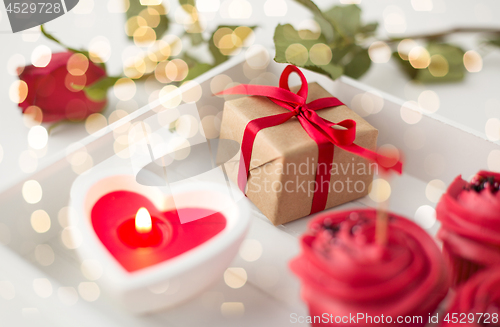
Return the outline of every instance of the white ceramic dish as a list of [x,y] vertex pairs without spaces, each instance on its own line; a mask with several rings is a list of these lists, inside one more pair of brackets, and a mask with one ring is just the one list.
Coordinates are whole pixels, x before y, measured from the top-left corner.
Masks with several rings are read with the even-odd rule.
[[[175,188],[175,192],[165,188],[139,185],[129,166],[109,169],[94,169],[91,173],[80,176],[72,185],[70,205],[73,209],[69,216],[75,238],[81,238],[82,242],[77,251],[81,259],[97,260],[103,268],[104,274],[98,283],[129,311],[141,313],[174,306],[187,300],[200,293],[218,280],[235,256],[249,228],[250,210],[246,198],[242,197],[237,200],[230,196],[224,186],[215,183],[197,182],[189,182]],[[99,240],[91,224],[91,211],[96,202],[104,195],[119,190],[136,192],[148,198],[161,212],[193,206],[212,210],[222,213],[226,219],[227,223],[224,229],[206,242],[172,259],[132,272],[126,271]],[[158,178],[154,174],[151,179]]]

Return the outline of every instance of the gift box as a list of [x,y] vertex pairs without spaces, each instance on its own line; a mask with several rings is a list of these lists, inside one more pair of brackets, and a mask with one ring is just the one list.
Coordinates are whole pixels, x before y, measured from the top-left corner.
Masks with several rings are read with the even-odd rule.
[[[329,98],[337,100],[337,105],[332,107],[317,108],[313,111],[332,125],[322,129],[330,128],[340,133],[354,127],[354,146],[358,151],[353,151],[341,140],[336,144],[332,142],[318,142],[312,138],[310,133],[322,131],[310,131],[311,127],[318,129],[316,124],[307,122],[307,120],[318,121],[310,112],[303,112],[301,119],[295,116],[275,126],[258,129],[251,148],[251,159],[245,168],[249,172],[244,190],[247,196],[274,225],[286,223],[318,211],[339,205],[367,195],[370,184],[378,165],[364,155],[360,155],[352,152],[369,153],[373,156],[377,141],[378,131],[361,117],[336,99],[317,83],[309,83],[305,93],[300,89],[307,99],[306,104],[318,103],[317,99]],[[242,144],[244,135],[254,129],[249,123],[263,117],[281,115],[295,111],[299,113],[304,106],[288,106],[272,97],[258,96],[249,96],[225,101],[220,138],[237,141]],[[241,154],[234,157],[225,168],[229,177],[241,187]],[[253,92],[252,86],[244,85],[225,94],[253,94],[264,95],[258,90]],[[333,153],[333,162],[319,158],[330,146]],[[288,75],[279,82],[282,89],[288,90]],[[315,201],[322,191],[324,200],[318,205]],[[321,172],[324,176],[323,180],[317,179]],[[300,87],[290,89],[296,93]],[[346,121],[350,124],[337,124]],[[305,79],[300,72],[303,83]],[[241,151],[246,149],[244,144]]]

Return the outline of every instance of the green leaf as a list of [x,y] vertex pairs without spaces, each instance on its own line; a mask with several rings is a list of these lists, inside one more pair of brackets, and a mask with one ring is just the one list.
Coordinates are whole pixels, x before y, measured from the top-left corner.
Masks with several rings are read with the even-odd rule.
[[347,38],[353,39],[354,35],[361,29],[361,9],[357,5],[351,4],[353,5],[339,6],[335,6],[324,13],[324,14],[330,22],[334,28],[342,37]]
[[343,73],[343,68],[340,66],[331,63],[327,65],[317,66],[308,65],[304,67],[304,68],[327,76],[334,80],[340,77]]
[[179,4],[182,6],[183,5],[190,5],[194,7],[196,6],[196,1],[194,0],[179,0]]
[[286,57],[286,52],[289,46],[293,44],[301,44],[309,51],[312,46],[318,43],[326,43],[326,39],[322,36],[315,40],[306,39],[302,39],[299,34],[292,25],[288,24],[284,25],[279,24],[275,29],[274,38],[274,43],[276,48],[276,52],[275,61],[282,63],[292,63]]
[[206,72],[214,67],[213,65],[206,63],[200,62],[200,61],[186,52],[182,54],[182,58],[186,63],[188,65],[189,69],[188,75],[186,76],[185,80],[191,80]]
[[397,53],[393,53],[393,57],[396,58],[405,72],[411,79],[425,83],[455,82],[463,80],[465,73],[465,68],[463,64],[463,60],[464,50],[457,46],[451,44],[431,42],[426,47],[431,59],[430,64],[427,68],[419,69],[415,69],[410,62],[402,59],[400,57]]
[[374,34],[376,31],[379,25],[379,23],[378,22],[374,22],[365,25],[360,28],[359,32],[365,34]]
[[393,58],[397,61],[405,74],[411,79],[415,79],[418,72],[418,70],[412,67],[412,66],[409,61],[405,60],[402,59],[397,51],[396,51],[392,53]]
[[92,100],[97,102],[104,100],[107,96],[107,92],[109,88],[113,86],[120,77],[105,77],[92,84],[87,86],[83,89],[87,97]]
[[[310,49],[315,45],[319,43],[326,43],[324,36],[320,36],[317,40],[302,39],[297,31],[291,25],[287,24],[288,25],[278,25],[275,30],[274,39],[276,50],[276,55],[274,59],[276,62],[297,64],[302,67],[328,76],[333,79],[335,79],[342,75],[343,69],[341,66],[332,61],[325,65],[318,65],[312,62],[308,55]],[[299,44],[308,51],[299,51],[294,54],[287,53],[289,45]]]
[[334,35],[334,31],[333,27],[329,21],[324,15],[317,5],[311,0],[294,0],[298,3],[302,5],[308,9],[313,13],[315,19],[319,25],[322,33],[327,41],[330,42],[333,40]]
[[499,38],[487,40],[487,43],[494,46],[500,47],[500,36]]
[[[126,18],[127,20],[132,17],[141,15],[146,15],[146,12],[142,12],[149,8],[155,9],[159,14],[160,19],[159,24],[155,27],[151,26],[156,34],[156,39],[160,39],[165,33],[169,28],[170,22],[166,14],[166,10],[163,4],[157,5],[152,5],[150,6],[146,5],[142,5],[139,0],[129,0],[130,5],[126,13]],[[130,40],[133,37],[129,36]]]
[[197,63],[191,68],[190,68],[187,76],[185,80],[191,80],[199,76],[213,68],[215,66],[205,63]]
[[185,35],[190,39],[191,43],[192,46],[196,46],[201,44],[205,41],[203,37],[202,33],[190,33],[186,32]]
[[[220,51],[217,47],[214,42],[214,36],[217,31],[221,28],[228,28],[234,31],[237,28],[241,26],[237,25],[219,25],[214,31],[211,36],[209,42],[209,50],[213,58],[213,66],[216,66],[226,61],[229,57],[220,52]],[[246,26],[253,30],[258,26]],[[240,41],[244,42],[246,38],[244,38]]]
[[371,65],[371,60],[368,53],[368,49],[359,48],[357,52],[353,56],[349,63],[344,66],[344,74],[353,78],[358,79],[368,71]]
[[332,62],[338,64],[344,61],[343,59],[346,58],[346,55],[358,48],[357,47],[357,46],[353,44],[349,44],[345,46],[338,46],[332,49]]
[[53,35],[46,31],[44,25],[40,25],[41,31],[44,36],[50,40],[51,40],[57,43],[68,50],[75,53],[80,53],[84,55],[88,58],[89,58],[89,52],[84,50],[78,50],[74,48],[68,46],[64,44],[58,39],[53,36]]

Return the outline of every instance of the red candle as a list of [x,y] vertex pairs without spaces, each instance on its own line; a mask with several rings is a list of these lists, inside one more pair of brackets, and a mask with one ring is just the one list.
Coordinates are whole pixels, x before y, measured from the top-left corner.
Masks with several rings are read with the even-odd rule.
[[[163,212],[157,209],[149,199],[142,195],[127,191],[117,191],[105,195],[96,202],[91,213],[92,225],[99,239],[112,255],[127,271],[131,272],[151,266],[176,257],[199,246],[208,241],[222,231],[226,225],[226,220],[223,214],[209,209],[193,207]],[[189,215],[195,218],[204,217],[182,224],[179,219],[179,212],[182,216]],[[197,199],[193,199],[194,204]]]
[[171,225],[166,221],[151,216],[146,208],[141,207],[138,211],[135,217],[129,219],[122,223],[118,228],[118,236],[121,241],[132,248],[137,248],[154,247],[159,246],[168,241],[171,234]]

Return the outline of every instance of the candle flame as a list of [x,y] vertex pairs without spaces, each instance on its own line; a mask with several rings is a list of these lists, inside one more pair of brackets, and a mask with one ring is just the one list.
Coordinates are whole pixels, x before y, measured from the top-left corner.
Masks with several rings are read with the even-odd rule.
[[147,233],[151,231],[152,227],[152,222],[151,217],[147,209],[143,207],[141,207],[138,211],[135,218],[135,225],[137,232],[142,233]]

